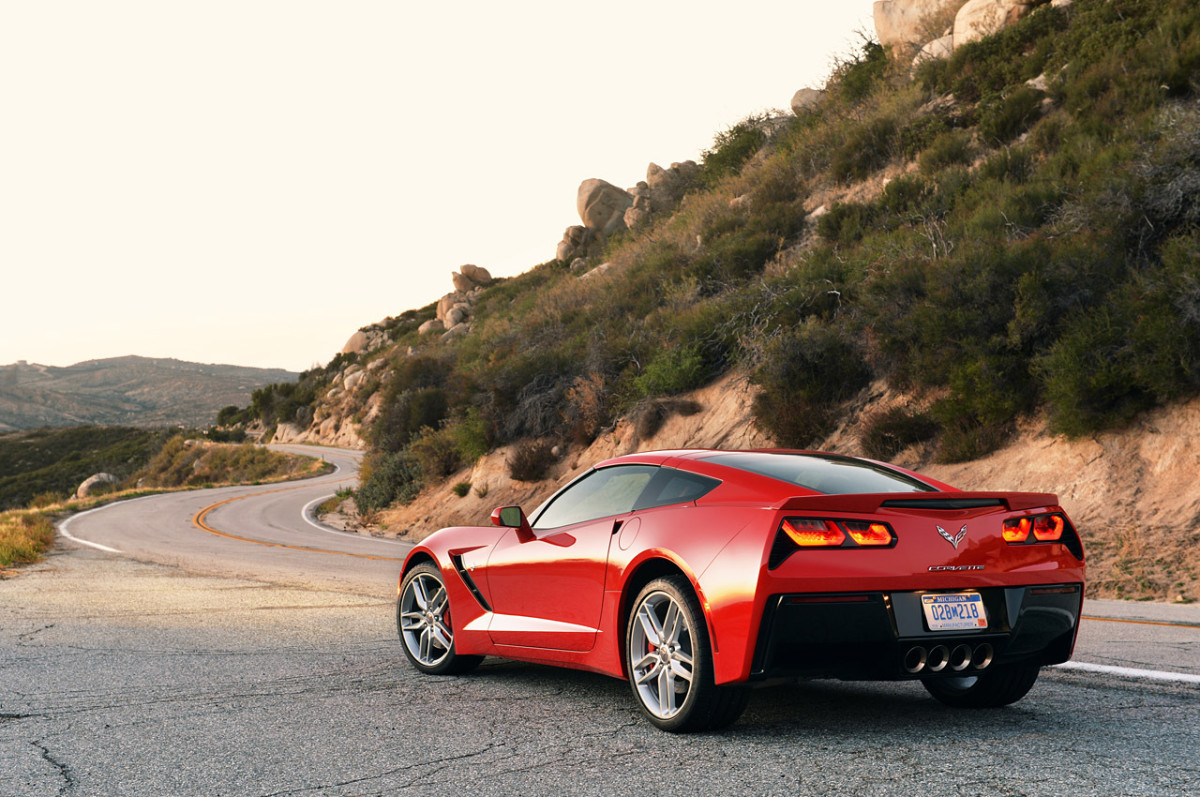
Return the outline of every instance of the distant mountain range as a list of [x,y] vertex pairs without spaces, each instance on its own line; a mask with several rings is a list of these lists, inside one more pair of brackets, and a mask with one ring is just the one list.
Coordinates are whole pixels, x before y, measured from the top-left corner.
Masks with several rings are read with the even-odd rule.
[[217,412],[225,406],[249,404],[252,391],[264,385],[296,381],[299,374],[285,370],[186,362],[177,360],[130,356],[82,362],[65,368],[20,362],[0,367],[0,432],[43,427],[57,427],[95,424],[146,427],[176,426],[205,427],[214,423]]

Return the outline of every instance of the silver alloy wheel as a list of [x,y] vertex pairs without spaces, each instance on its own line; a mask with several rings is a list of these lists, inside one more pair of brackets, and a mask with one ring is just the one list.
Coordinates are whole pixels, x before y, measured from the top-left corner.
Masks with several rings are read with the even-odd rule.
[[418,663],[430,667],[437,666],[451,654],[453,638],[448,616],[448,598],[445,588],[439,579],[429,573],[420,573],[406,584],[400,600],[400,626],[403,639],[409,652]]
[[671,596],[660,590],[646,596],[636,608],[629,640],[629,659],[637,692],[646,709],[659,719],[670,719],[680,711],[693,686],[693,634],[683,610]]

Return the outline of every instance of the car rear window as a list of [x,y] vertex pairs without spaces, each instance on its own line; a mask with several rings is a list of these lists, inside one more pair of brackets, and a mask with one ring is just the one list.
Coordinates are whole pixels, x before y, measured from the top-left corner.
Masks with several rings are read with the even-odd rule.
[[720,452],[704,458],[716,463],[765,476],[825,494],[934,492],[934,488],[902,473],[860,460],[830,455],[795,454],[758,452]]

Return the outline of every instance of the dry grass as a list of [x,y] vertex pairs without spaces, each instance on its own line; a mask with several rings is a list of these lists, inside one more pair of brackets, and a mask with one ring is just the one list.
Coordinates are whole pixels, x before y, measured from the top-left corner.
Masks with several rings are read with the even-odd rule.
[[1081,529],[1087,558],[1088,580],[1087,597],[1106,599],[1147,600],[1190,603],[1200,599],[1200,530],[1175,527],[1149,527],[1127,525],[1095,529]]
[[53,543],[55,532],[54,525],[44,512],[15,510],[0,514],[0,572],[14,565],[31,563],[40,560],[45,550]]

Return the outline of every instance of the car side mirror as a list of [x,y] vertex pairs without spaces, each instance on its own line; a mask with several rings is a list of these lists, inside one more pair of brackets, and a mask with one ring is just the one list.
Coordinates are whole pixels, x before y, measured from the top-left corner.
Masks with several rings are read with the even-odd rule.
[[491,522],[497,526],[517,529],[518,537],[521,541],[533,539],[532,529],[525,514],[520,506],[507,506],[496,508],[491,515]]

